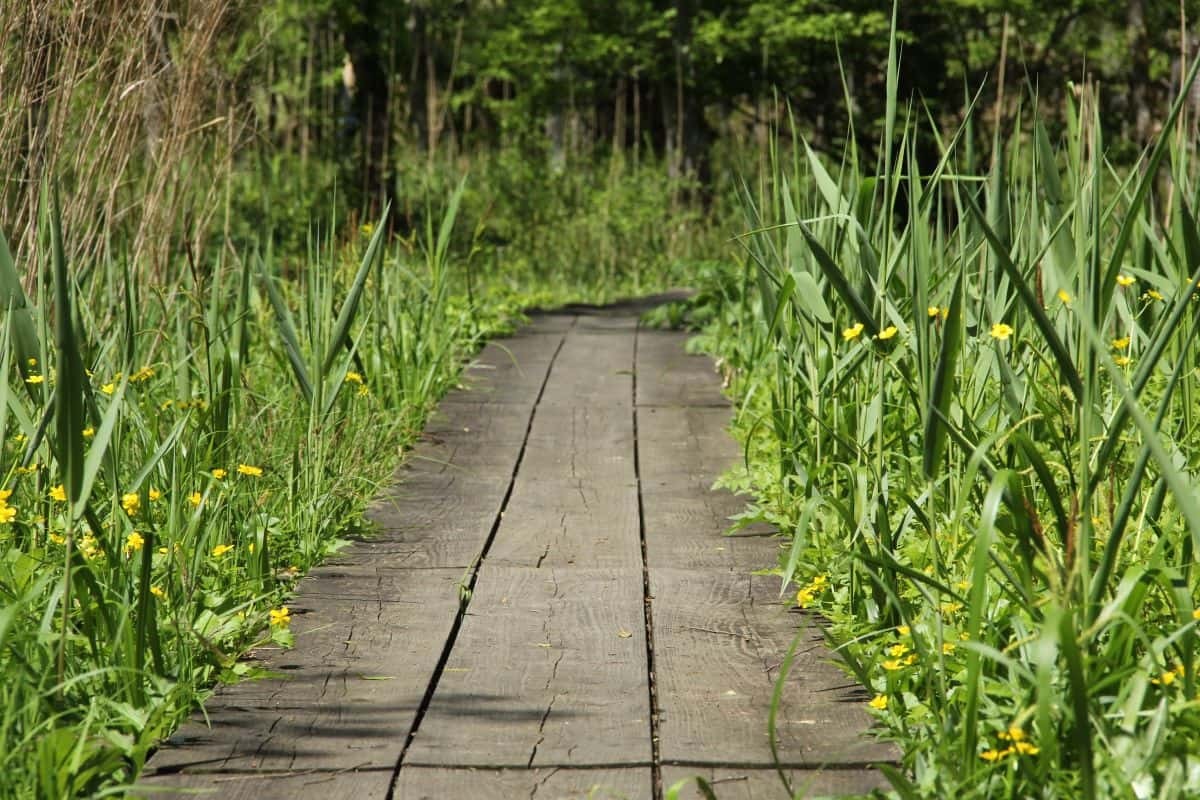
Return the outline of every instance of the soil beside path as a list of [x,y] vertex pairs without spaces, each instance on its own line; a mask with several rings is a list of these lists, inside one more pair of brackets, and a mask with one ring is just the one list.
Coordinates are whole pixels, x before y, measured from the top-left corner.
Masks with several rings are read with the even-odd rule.
[[813,619],[781,604],[779,578],[751,574],[776,563],[779,541],[763,528],[722,535],[744,502],[709,486],[740,454],[724,430],[731,413],[709,359],[684,354],[685,335],[639,327],[640,303],[542,314],[514,337],[488,345],[466,371],[465,387],[448,395],[392,487],[372,507],[379,534],[355,544],[301,581],[291,605],[296,648],[256,654],[276,677],[221,688],[206,706],[207,719],[188,723],[149,760],[143,781],[148,797],[178,796],[179,789],[212,791],[225,798],[401,798],[653,798],[690,774],[713,780],[719,798],[785,798],[767,734],[768,711],[779,668],[798,628],[808,627],[787,681],[777,724],[777,749],[782,771],[804,797],[861,792],[886,785],[870,764],[895,758],[892,749],[866,736],[865,694],[834,667]]

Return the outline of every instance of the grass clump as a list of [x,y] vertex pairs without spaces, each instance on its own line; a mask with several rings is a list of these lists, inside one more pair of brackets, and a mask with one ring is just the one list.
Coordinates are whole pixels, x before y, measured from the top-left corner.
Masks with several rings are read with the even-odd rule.
[[901,766],[886,772],[903,797],[1176,797],[1198,793],[1196,635],[1200,586],[1195,561],[1200,532],[1197,425],[1200,239],[1194,211],[1200,201],[1192,150],[1176,137],[1183,100],[1169,110],[1160,136],[1133,169],[1122,171],[1105,161],[1095,98],[1084,91],[1057,148],[1034,106],[1025,119],[1029,135],[996,144],[991,165],[978,168],[969,149],[972,121],[944,141],[935,167],[918,168],[915,121],[890,118],[878,165],[865,168],[852,146],[832,165],[800,143],[775,150],[769,169],[743,195],[745,268],[711,281],[704,344],[721,358],[743,403],[736,426],[746,445],[749,469],[727,482],[758,492],[760,514],[792,535],[780,572],[798,585],[797,603],[829,617],[831,637],[850,672],[870,690],[869,708],[904,752]]
[[0,531],[0,687],[1,796],[77,797],[132,783],[149,750],[218,681],[236,680],[252,669],[238,658],[256,644],[290,645],[286,592],[296,577],[360,527],[363,506],[412,440],[435,401],[456,379],[459,365],[483,337],[504,328],[524,301],[485,285],[468,301],[461,268],[446,251],[455,205],[416,247],[388,240],[379,226],[340,245],[314,238],[309,259],[281,267],[270,254],[197,263],[177,285],[149,287],[128,279],[130,265],[114,258],[86,271],[68,264],[56,201],[43,203],[32,289],[26,296],[8,248],[0,239],[0,289],[6,309],[0,337]]

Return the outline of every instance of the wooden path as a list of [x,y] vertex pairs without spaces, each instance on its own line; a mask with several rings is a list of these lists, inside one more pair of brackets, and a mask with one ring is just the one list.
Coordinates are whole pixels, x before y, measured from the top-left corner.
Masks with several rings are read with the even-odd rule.
[[487,346],[467,371],[467,387],[448,395],[393,487],[372,508],[380,533],[349,548],[301,582],[291,605],[296,648],[257,654],[277,677],[223,688],[206,705],[210,723],[188,722],[147,764],[144,795],[166,798],[185,788],[237,798],[401,798],[658,798],[676,781],[697,774],[714,781],[719,799],[786,798],[770,749],[766,718],[779,667],[798,629],[805,637],[788,680],[777,727],[779,761],[801,797],[862,792],[886,785],[868,765],[895,757],[889,748],[862,735],[869,725],[864,693],[833,666],[813,620],[781,604],[779,579],[751,574],[776,563],[779,541],[761,528],[731,538],[722,535],[743,501],[708,487],[740,454],[724,431],[731,413],[708,358],[684,355],[684,334],[639,329],[636,305],[541,314],[516,336]]

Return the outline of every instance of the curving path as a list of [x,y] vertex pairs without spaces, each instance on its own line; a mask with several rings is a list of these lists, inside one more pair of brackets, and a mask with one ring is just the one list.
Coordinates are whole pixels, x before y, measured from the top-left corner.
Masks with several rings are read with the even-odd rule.
[[658,798],[674,783],[693,774],[711,779],[720,800],[787,797],[771,755],[766,719],[779,667],[798,629],[805,636],[788,679],[777,728],[779,762],[801,797],[862,792],[886,785],[869,764],[894,758],[894,751],[862,734],[869,726],[864,693],[831,664],[814,619],[781,605],[779,578],[752,574],[777,562],[778,540],[759,527],[729,538],[722,534],[743,503],[729,493],[709,491],[714,478],[740,456],[724,429],[731,413],[709,359],[684,354],[685,335],[639,328],[640,303],[541,314],[515,337],[488,345],[466,371],[466,387],[448,395],[394,484],[372,507],[379,535],[356,543],[300,583],[292,608],[296,648],[258,654],[278,677],[221,688],[206,706],[210,723],[189,722],[148,761],[143,796],[167,797],[198,790],[235,798],[379,798]]

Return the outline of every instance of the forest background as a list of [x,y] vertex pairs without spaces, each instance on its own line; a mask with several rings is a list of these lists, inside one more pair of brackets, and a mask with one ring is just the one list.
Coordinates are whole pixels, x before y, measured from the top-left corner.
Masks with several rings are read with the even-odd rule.
[[[895,783],[913,797],[1026,795],[1097,796],[1140,780],[1169,792],[1196,789],[1195,579],[1191,542],[1200,543],[1192,467],[1172,466],[1145,425],[1132,435],[1125,409],[1155,401],[1159,420],[1178,417],[1176,462],[1196,458],[1192,373],[1165,381],[1163,369],[1200,362],[1182,321],[1200,265],[1193,155],[1200,91],[1183,76],[1194,75],[1200,1],[930,2],[467,0],[460,2],[357,0],[0,0],[0,465],[0,796],[72,797],[123,791],[154,747],[215,683],[254,671],[240,656],[256,645],[289,643],[286,595],[295,578],[364,526],[362,511],[473,350],[532,306],[699,286],[691,322],[712,321],[708,343],[745,401],[736,431],[746,440],[757,513],[793,535],[783,571],[834,624],[847,662],[906,756]],[[989,537],[1022,545],[989,568]],[[1130,394],[1098,366],[1137,370]],[[1015,450],[1013,430],[1051,420]],[[1140,620],[1136,637],[1112,621]],[[1087,472],[1107,463],[1108,483]]]

